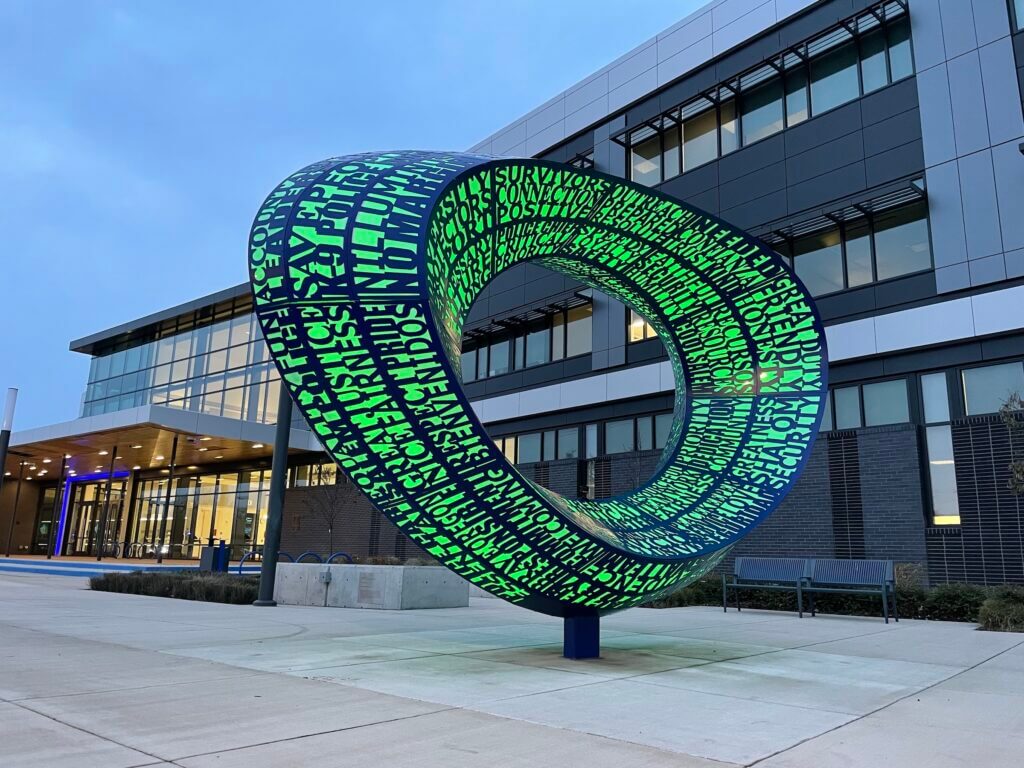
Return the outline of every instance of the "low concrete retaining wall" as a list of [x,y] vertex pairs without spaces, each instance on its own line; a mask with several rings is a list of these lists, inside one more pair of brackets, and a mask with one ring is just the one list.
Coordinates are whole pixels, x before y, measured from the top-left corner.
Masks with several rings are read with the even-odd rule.
[[297,563],[278,563],[274,599],[280,604],[351,608],[387,609],[391,610],[460,607],[469,606],[469,583],[445,568],[436,566],[403,566]]

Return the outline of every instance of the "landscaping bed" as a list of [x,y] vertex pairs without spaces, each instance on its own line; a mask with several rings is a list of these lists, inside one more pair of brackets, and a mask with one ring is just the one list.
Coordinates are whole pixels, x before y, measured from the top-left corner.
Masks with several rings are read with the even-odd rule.
[[259,576],[238,575],[192,571],[169,571],[137,571],[108,573],[90,578],[90,586],[92,590],[232,604],[250,604],[257,599]]
[[[921,586],[918,579],[912,576],[901,580],[898,574],[896,592],[900,618],[978,623],[984,630],[1024,632],[1024,586],[1008,585],[993,587],[956,583],[927,587]],[[692,584],[644,606],[650,608],[662,608],[692,606],[722,606],[722,589],[720,575],[709,575]],[[818,613],[877,617],[881,614],[880,598],[864,595],[820,594],[815,596]],[[740,599],[742,608],[784,611],[796,611],[796,592],[750,591],[742,592]],[[805,611],[809,604],[805,595]]]

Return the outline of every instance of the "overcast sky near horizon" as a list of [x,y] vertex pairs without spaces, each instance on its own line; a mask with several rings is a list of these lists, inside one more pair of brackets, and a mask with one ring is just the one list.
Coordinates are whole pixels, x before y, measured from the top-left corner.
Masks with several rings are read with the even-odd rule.
[[268,191],[293,170],[323,157],[376,149],[465,149],[698,8],[704,0],[650,0],[638,14],[630,3],[565,0],[346,2],[198,2],[6,0],[0,9],[5,48],[0,54],[0,181],[3,191],[0,220],[8,242],[0,259],[0,389],[20,387],[15,430],[77,418],[89,359],[68,350],[68,341],[246,280],[245,243],[253,215]]

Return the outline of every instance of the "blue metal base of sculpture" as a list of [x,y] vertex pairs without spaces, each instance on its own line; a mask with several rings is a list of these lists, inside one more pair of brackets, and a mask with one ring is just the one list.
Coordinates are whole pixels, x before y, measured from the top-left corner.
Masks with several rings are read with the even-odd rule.
[[571,659],[583,659],[600,658],[600,619],[597,614],[588,615],[571,616],[564,618],[563,657]]

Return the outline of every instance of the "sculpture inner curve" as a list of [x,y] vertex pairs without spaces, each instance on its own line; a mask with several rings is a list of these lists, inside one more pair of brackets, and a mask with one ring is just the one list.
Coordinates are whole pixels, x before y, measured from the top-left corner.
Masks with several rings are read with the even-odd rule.
[[[771,511],[796,479],[816,434],[826,387],[824,337],[810,297],[777,256],[757,242],[708,215],[628,182],[539,161],[499,161],[464,155],[390,153],[326,161],[290,177],[267,200],[254,226],[251,264],[258,314],[275,359],[300,408],[326,447],[380,510],[437,559],[497,595],[552,614],[615,609],[642,602],[708,570],[738,537]],[[624,497],[596,502],[566,499],[526,481],[491,442],[456,380],[463,320],[480,289],[503,269],[531,258],[619,298],[652,320],[669,352],[677,383],[675,426],[659,470],[649,483]]]

